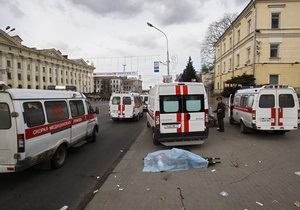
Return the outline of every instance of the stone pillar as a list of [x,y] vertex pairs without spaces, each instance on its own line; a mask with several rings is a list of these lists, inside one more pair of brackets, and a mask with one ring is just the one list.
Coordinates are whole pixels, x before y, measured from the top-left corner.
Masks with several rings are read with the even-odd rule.
[[7,74],[6,70],[7,66],[7,60],[5,55],[6,54],[2,52],[1,55],[1,65],[0,69],[2,69],[1,72],[1,79],[6,85],[7,83]]
[[12,86],[13,88],[17,88],[18,86],[18,71],[17,64],[18,66],[16,56],[12,55],[12,75],[11,73],[12,77]]
[[31,76],[31,89],[36,89],[36,82],[35,78],[36,72],[36,64],[34,59],[32,57],[31,61],[31,65],[30,69],[31,73],[30,78]]
[[22,71],[22,87],[23,89],[27,89],[28,84],[27,75],[27,60],[24,56],[22,59],[22,68],[23,66]]

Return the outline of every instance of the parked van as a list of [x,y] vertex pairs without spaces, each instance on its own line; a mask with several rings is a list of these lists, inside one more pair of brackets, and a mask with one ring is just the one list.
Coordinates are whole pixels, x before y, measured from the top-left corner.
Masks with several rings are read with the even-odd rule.
[[0,173],[20,171],[47,160],[51,159],[52,167],[59,168],[63,166],[65,162],[68,148],[86,139],[93,142],[96,140],[96,135],[98,131],[98,123],[97,116],[99,109],[94,110],[86,99],[84,95],[78,92],[50,90],[18,89],[9,89],[2,83],[0,90],[0,169]]
[[288,131],[299,129],[299,124],[300,114],[299,105],[296,93],[294,89],[285,85],[268,85],[258,88],[251,88],[238,90],[234,96],[230,96],[229,101],[229,120],[232,125],[235,122],[240,123],[240,128],[242,133],[246,133],[252,130],[260,130],[273,131],[274,133],[283,134]]
[[114,121],[121,119],[134,119],[138,121],[140,117],[143,117],[143,108],[141,96],[137,93],[131,92],[115,92],[111,95],[109,103],[109,110],[108,108],[110,118]]
[[158,144],[160,143],[166,146],[191,145],[203,144],[205,139],[208,137],[209,130],[208,121],[208,100],[204,85],[202,83],[190,82],[182,82],[178,83],[165,83],[157,85],[149,90],[147,121],[147,126],[151,128],[153,133],[153,143]]
[[142,94],[141,97],[142,97],[143,109],[145,111],[147,111],[148,107],[148,94]]

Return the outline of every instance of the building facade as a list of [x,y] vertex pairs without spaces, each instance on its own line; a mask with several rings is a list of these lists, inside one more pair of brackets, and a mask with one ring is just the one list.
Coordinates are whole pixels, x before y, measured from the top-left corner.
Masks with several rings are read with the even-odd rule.
[[300,15],[299,11],[300,5],[300,0],[251,0],[249,3],[215,44],[216,54],[214,90],[219,94],[226,86],[226,81],[230,79],[234,76],[238,76],[244,73],[249,74],[253,74],[256,79],[256,85],[271,84],[286,84],[295,88],[299,94],[300,88],[300,21],[299,23]]
[[142,93],[142,81],[136,78],[132,78],[113,76],[114,77],[100,76],[94,76],[94,92],[96,93],[105,94],[109,94],[109,95],[114,92],[127,91],[132,91],[140,93]]
[[83,59],[68,59],[68,55],[63,55],[59,50],[53,49],[42,49],[40,50],[22,45],[22,39],[18,36],[11,36],[4,31],[0,29],[0,70],[1,68],[0,80],[5,82],[9,86],[13,88],[36,89],[47,89],[49,85],[68,86],[76,86],[78,92],[91,93],[94,89],[94,84],[92,74],[95,67],[86,63]]

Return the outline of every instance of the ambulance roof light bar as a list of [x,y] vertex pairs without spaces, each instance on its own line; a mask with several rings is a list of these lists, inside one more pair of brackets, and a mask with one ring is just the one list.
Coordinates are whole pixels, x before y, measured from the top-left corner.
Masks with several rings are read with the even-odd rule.
[[286,85],[273,84],[271,85],[265,85],[264,88],[269,89],[273,89],[284,88],[288,88],[288,85],[284,84]]

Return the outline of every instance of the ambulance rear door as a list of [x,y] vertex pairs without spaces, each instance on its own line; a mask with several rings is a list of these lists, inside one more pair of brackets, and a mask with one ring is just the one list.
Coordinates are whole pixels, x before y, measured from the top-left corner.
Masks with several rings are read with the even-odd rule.
[[277,102],[277,126],[282,127],[289,130],[292,129],[296,129],[298,126],[298,111],[297,96],[293,91],[292,89],[288,88],[278,88],[276,92],[278,93],[276,95],[278,99],[276,102]]
[[192,132],[199,132],[205,130],[205,96],[203,92],[199,86],[190,86],[182,84],[177,84],[179,85],[161,86],[159,91],[160,93],[160,130],[161,134],[177,134],[176,136],[192,135]]
[[16,114],[12,101],[8,92],[0,92],[0,137],[1,135],[0,142],[0,172],[6,172],[7,170],[7,165],[11,165],[16,164],[16,160],[13,155],[18,153],[18,148],[17,141],[18,137],[17,132],[16,118],[12,116]]
[[260,94],[259,94],[256,112],[257,125],[258,129],[268,130],[272,129],[276,129],[287,130],[294,129],[297,127],[298,115],[297,106],[295,102],[296,99],[292,90],[287,88],[265,88],[267,89],[262,89]]

